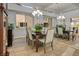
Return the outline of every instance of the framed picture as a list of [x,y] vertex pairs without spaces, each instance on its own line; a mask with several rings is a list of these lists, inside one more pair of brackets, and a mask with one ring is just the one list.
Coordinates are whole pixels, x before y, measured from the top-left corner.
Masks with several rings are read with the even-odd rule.
[[22,22],[20,22],[20,27],[24,27],[24,23]]

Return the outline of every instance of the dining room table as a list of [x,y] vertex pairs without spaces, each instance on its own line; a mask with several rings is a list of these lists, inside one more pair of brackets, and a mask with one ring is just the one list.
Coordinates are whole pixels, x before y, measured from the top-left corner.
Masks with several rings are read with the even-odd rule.
[[36,52],[38,52],[38,49],[40,45],[40,43],[39,39],[45,38],[46,35],[43,31],[39,34],[38,34],[34,32],[32,34],[34,37],[35,41],[34,44],[36,45],[34,45],[36,49]]
[[36,35],[35,43],[36,51],[37,52],[38,52],[39,44],[40,44],[39,41],[39,36],[41,35]]
[[73,33],[73,30],[66,30],[62,32],[65,34],[67,34],[68,38],[69,41],[70,39],[70,33]]

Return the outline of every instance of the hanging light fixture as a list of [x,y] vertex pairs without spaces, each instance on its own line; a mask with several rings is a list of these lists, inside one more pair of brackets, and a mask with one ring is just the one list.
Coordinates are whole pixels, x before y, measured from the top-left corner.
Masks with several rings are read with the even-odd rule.
[[32,15],[35,16],[37,15],[38,16],[42,15],[41,16],[44,14],[39,10],[37,8],[37,10],[32,12]]
[[75,23],[71,22],[71,26],[74,26],[74,24]]
[[57,19],[65,19],[65,16],[58,16]]
[[66,16],[62,15],[61,10],[59,6],[58,4],[59,14],[61,15],[57,16],[57,19],[65,19],[65,17]]

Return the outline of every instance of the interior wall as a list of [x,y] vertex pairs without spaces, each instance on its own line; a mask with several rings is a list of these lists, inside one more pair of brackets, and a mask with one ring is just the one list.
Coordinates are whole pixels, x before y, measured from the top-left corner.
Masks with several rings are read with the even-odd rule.
[[16,12],[14,11],[8,11],[8,23],[15,25],[14,26],[13,33],[13,37],[14,39],[17,38],[24,36],[25,37],[26,36],[26,32],[25,28],[16,28]]
[[12,11],[8,11],[8,23],[14,24],[14,27],[16,25],[15,22],[16,22],[15,18],[16,20],[16,12]]

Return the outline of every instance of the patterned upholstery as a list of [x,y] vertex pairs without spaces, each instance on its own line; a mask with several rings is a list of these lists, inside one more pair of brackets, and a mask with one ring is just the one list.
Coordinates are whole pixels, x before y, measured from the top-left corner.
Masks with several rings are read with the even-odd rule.
[[46,53],[46,47],[48,43],[51,43],[51,47],[53,51],[53,42],[54,34],[54,30],[48,30],[47,32],[46,39],[40,39],[39,41],[43,43],[44,43],[44,53]]
[[63,29],[59,27],[58,28],[58,33],[59,35],[63,35]]

